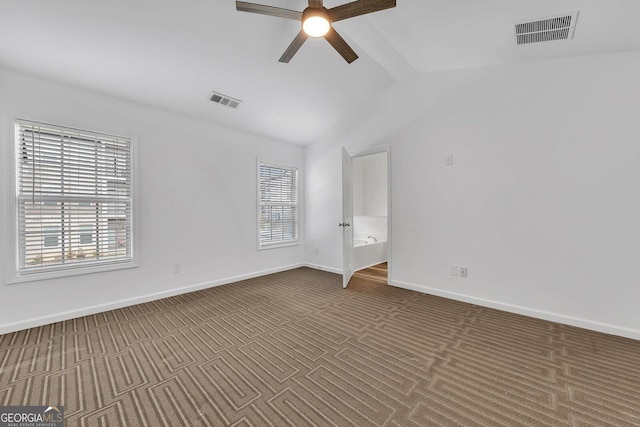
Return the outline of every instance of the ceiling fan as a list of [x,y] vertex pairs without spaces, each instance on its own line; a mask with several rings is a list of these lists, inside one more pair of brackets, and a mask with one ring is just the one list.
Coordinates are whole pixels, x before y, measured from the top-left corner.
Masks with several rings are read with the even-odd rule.
[[346,42],[335,30],[332,26],[334,22],[386,9],[396,7],[396,0],[361,0],[348,3],[328,9],[323,6],[323,0],[308,0],[308,7],[302,12],[265,5],[236,1],[236,10],[241,11],[279,17],[301,21],[302,28],[281,57],[278,62],[288,63],[303,44],[309,37],[324,37],[349,64],[359,57]]

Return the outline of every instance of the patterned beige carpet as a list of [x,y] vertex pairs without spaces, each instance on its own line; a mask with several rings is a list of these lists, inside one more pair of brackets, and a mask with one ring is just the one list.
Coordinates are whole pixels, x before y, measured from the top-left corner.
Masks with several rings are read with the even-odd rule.
[[343,291],[340,276],[303,268],[295,270],[46,326],[0,336],[0,406],[64,404],[66,426],[301,426],[305,425],[358,426],[376,425],[399,426],[457,425],[514,426],[607,426],[640,425],[640,342],[574,328],[399,289],[357,278]]

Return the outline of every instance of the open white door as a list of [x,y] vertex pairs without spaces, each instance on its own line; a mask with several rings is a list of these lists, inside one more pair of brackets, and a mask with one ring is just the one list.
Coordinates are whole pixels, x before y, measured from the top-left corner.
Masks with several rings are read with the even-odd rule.
[[346,288],[354,272],[352,262],[353,237],[352,230],[353,202],[352,173],[352,158],[344,147],[342,149],[342,162],[343,166],[342,171],[342,185],[343,203],[342,208],[343,212],[342,221],[339,225],[343,230],[343,288]]

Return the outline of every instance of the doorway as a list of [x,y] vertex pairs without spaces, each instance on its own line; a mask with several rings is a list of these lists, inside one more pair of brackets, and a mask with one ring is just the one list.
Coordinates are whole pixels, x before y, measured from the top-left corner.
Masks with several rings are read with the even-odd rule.
[[347,151],[343,149],[343,224],[343,286],[346,287],[354,273],[362,278],[368,277],[378,282],[388,283],[390,260],[391,235],[390,224],[390,149],[386,148],[349,155]]

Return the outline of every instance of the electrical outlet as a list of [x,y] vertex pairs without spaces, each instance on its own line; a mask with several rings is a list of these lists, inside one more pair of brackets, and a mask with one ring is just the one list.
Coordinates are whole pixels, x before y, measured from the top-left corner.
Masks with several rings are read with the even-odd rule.
[[446,165],[449,166],[453,165],[454,163],[454,157],[453,155],[450,155],[446,156]]
[[315,254],[318,255],[319,253],[319,248],[316,247],[315,250]]
[[465,278],[468,277],[468,271],[467,267],[460,267],[460,276]]
[[180,262],[175,262],[173,265],[174,269],[174,273],[180,273],[182,271],[182,267]]
[[450,266],[450,275],[453,276],[458,276],[459,274],[459,267],[454,265]]

